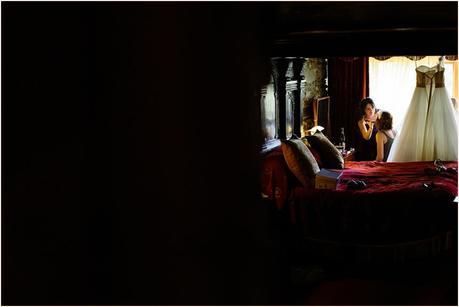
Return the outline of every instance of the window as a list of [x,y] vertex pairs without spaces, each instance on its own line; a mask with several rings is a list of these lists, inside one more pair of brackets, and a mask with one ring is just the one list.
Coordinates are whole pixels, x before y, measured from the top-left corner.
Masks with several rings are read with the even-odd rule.
[[[369,77],[370,97],[374,99],[377,108],[387,110],[393,115],[394,121],[394,128],[398,130],[401,128],[402,121],[409,106],[416,82],[416,75],[415,71],[416,65],[434,66],[438,61],[439,56],[428,56],[416,62],[411,60],[406,57],[392,57],[386,60],[381,61],[374,58],[369,58]],[[458,83],[457,70],[458,61],[451,61],[445,60],[444,64],[445,68],[445,86],[451,97],[457,100],[458,92]]]

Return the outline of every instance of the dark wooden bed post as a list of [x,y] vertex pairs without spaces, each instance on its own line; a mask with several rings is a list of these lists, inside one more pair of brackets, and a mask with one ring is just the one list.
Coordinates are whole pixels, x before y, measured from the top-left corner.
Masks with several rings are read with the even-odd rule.
[[286,139],[286,74],[289,64],[289,60],[284,58],[273,59],[274,87],[275,85],[276,99],[279,119],[278,123],[277,132],[279,139]]
[[294,79],[297,81],[296,85],[296,89],[294,92],[294,106],[293,110],[294,114],[294,134],[301,138],[301,128],[302,124],[303,112],[302,113],[303,108],[301,105],[301,73],[305,60],[304,58],[297,58],[293,60],[293,65]]

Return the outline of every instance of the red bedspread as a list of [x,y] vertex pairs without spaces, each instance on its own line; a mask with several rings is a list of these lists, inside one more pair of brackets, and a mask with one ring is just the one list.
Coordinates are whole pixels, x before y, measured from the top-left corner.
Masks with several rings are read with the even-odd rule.
[[457,195],[458,190],[457,185],[457,161],[453,162],[444,162],[444,166],[450,169],[449,171],[435,172],[435,167],[432,162],[411,162],[397,163],[369,161],[367,162],[348,162],[341,176],[337,187],[337,191],[351,191],[347,183],[351,180],[362,180],[366,183],[366,187],[361,190],[353,190],[352,194],[368,194],[386,196],[392,194],[405,195],[409,194],[413,196],[434,198],[437,200],[453,200]]
[[[288,208],[292,223],[303,229],[305,235],[312,237],[344,241],[381,243],[388,242],[405,242],[411,240],[420,240],[444,232],[457,224],[456,206],[452,203],[457,194],[457,162],[444,162],[449,171],[436,172],[432,162],[385,163],[381,162],[348,162],[341,176],[336,190],[306,189],[302,187],[294,188],[289,199]],[[352,180],[363,180],[367,186],[361,190],[352,190],[347,183]]]

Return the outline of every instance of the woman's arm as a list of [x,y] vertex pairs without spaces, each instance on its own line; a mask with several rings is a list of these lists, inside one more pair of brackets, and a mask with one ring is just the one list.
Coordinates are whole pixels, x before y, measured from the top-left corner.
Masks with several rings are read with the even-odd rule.
[[376,136],[377,152],[376,160],[381,162],[382,161],[384,160],[384,136],[381,132],[377,132]]
[[373,129],[374,125],[374,123],[370,122],[368,130],[366,127],[364,123],[364,121],[363,119],[358,122],[359,129],[363,138],[366,140],[369,140],[372,134]]

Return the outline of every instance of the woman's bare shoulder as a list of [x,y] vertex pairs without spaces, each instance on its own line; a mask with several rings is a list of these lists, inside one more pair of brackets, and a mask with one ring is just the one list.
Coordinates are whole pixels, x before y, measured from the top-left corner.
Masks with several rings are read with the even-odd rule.
[[380,139],[383,140],[387,137],[386,136],[382,131],[377,131],[376,136],[375,134],[376,139]]

